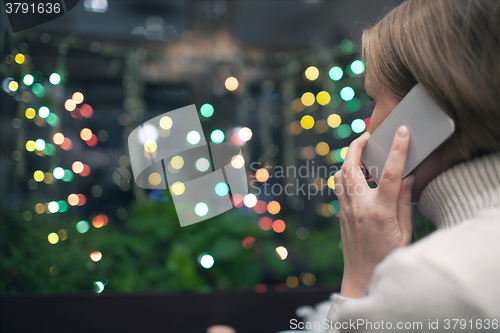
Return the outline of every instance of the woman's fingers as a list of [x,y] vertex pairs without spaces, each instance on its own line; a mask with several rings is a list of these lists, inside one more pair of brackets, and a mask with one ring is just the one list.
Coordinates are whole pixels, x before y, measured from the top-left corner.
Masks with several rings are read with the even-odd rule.
[[361,155],[362,151],[366,144],[366,143],[370,136],[370,133],[366,132],[356,139],[350,144],[346,157],[342,166],[343,176],[348,180],[353,183],[352,185],[354,186],[358,184],[366,184],[366,179],[363,170],[360,168],[364,168],[364,167],[361,161]]
[[409,132],[407,126],[400,126],[397,131],[393,141],[393,143],[383,170],[377,190],[377,198],[380,203],[389,204],[393,204],[397,203],[398,197],[400,192],[402,179],[409,145]]

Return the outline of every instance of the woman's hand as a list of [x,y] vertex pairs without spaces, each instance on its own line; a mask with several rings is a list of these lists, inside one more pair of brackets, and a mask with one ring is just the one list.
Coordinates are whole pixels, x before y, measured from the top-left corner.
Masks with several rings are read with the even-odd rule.
[[397,131],[377,188],[373,189],[368,186],[362,169],[361,152],[371,134],[365,133],[351,143],[341,170],[334,175],[335,187],[340,206],[340,221],[344,263],[344,272],[341,290],[341,295],[352,298],[359,298],[365,295],[372,277],[375,268],[390,252],[399,247],[408,245],[411,241],[412,228],[411,219],[411,189],[414,179],[413,175],[402,180],[403,173],[409,144],[409,132],[405,126],[401,126]]

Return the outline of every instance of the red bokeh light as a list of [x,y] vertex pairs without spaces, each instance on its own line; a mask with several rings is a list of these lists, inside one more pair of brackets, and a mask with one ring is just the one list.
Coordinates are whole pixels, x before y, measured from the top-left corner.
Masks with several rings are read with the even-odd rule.
[[271,218],[267,217],[261,217],[258,222],[259,227],[263,230],[269,230],[272,228],[273,222]]
[[258,214],[262,214],[266,212],[267,210],[267,203],[265,201],[261,200],[259,200],[255,206],[254,205],[253,210]]
[[64,140],[62,144],[61,143],[61,148],[65,150],[71,150],[73,146],[72,141],[68,138],[64,138]]
[[92,135],[90,139],[86,141],[87,145],[90,145],[88,146],[93,147],[97,145],[98,141],[98,140],[95,134],[92,134]]
[[86,203],[86,199],[85,195],[81,194],[79,194],[77,195],[79,200],[78,199],[78,204],[77,204],[78,206],[82,206]]
[[95,228],[100,228],[104,226],[108,223],[108,219],[106,215],[102,214],[101,214],[93,218],[93,220],[92,223]]
[[91,170],[89,166],[85,164],[83,166],[83,170],[80,174],[81,176],[86,177],[90,174]]
[[243,201],[244,197],[243,196],[239,194],[236,194],[232,196],[231,200],[234,207],[242,207],[243,205]]
[[277,233],[281,233],[285,230],[286,226],[284,221],[282,220],[276,220],[272,225],[273,230]]
[[87,104],[85,104],[81,106],[80,111],[82,116],[86,118],[88,118],[92,117],[93,113],[93,110],[91,106]]

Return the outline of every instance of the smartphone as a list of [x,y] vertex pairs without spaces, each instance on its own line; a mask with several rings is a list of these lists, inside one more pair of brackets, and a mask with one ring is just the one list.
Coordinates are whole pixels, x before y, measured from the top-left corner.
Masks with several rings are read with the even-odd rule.
[[451,136],[455,129],[454,121],[431,99],[421,84],[417,84],[411,90],[372,134],[362,152],[361,160],[378,186],[381,175],[394,139],[395,134],[400,125],[404,125],[409,129],[410,137],[409,147],[403,174],[403,178],[409,174],[439,146]]

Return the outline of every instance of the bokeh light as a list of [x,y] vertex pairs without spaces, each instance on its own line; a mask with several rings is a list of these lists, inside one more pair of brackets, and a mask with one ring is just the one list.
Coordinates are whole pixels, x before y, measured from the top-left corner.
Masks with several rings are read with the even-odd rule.
[[185,185],[181,182],[175,182],[171,187],[171,192],[176,195],[180,195],[184,193],[185,189]]
[[364,63],[360,60],[355,60],[350,66],[352,72],[357,75],[363,73],[365,69],[365,67]]
[[173,122],[171,118],[167,116],[165,116],[161,118],[159,123],[161,128],[164,130],[168,130],[172,128]]
[[58,145],[61,145],[64,141],[64,135],[61,133],[55,133],[53,137],[53,142]]
[[269,173],[266,168],[261,168],[257,170],[255,174],[256,179],[260,182],[266,182],[269,178]]
[[281,233],[285,230],[286,226],[284,221],[279,219],[279,220],[274,221],[272,225],[272,229],[277,233]]
[[74,111],[76,107],[76,102],[74,100],[70,99],[68,99],[65,103],[64,105],[66,110],[69,111]]
[[305,92],[301,97],[301,101],[303,105],[307,106],[311,106],[314,104],[315,100],[315,95],[310,92]]
[[349,101],[353,99],[355,95],[353,88],[347,86],[341,89],[343,90],[340,91],[340,95],[343,100],[345,101]]
[[55,169],[54,167],[53,174],[54,178],[58,179],[62,179],[64,176],[64,169],[60,167],[56,167]]
[[90,228],[90,226],[88,222],[84,220],[82,220],[76,223],[76,228],[77,232],[81,233],[82,234],[88,232]]
[[243,167],[245,163],[245,162],[244,158],[240,155],[236,155],[232,157],[231,162],[232,167],[236,168],[234,169],[239,169]]
[[74,173],[78,174],[82,172],[83,170],[83,163],[79,161],[75,161],[72,165],[72,169]]
[[193,130],[188,133],[186,137],[188,143],[192,145],[195,145],[199,143],[201,139],[200,133],[197,131]]
[[329,72],[329,77],[334,81],[338,81],[342,78],[343,74],[343,70],[338,66],[335,66],[331,68]]
[[207,204],[203,202],[198,202],[200,203],[197,203],[194,210],[195,210],[195,214],[201,217],[202,217],[208,214],[209,209]]
[[101,260],[102,258],[102,253],[98,251],[93,251],[90,255],[90,259],[95,262],[97,262]]
[[300,121],[300,124],[302,128],[307,129],[311,129],[314,125],[315,122],[313,117],[308,115],[305,116],[304,115]]
[[57,235],[58,234],[53,232],[48,235],[48,239],[49,243],[54,244],[56,244],[59,240],[59,236]]
[[77,104],[81,104],[83,102],[84,98],[83,94],[80,92],[75,92],[72,96],[72,100]]
[[316,146],[316,151],[318,155],[324,156],[328,153],[330,149],[328,144],[325,142],[319,142]]
[[211,104],[207,103],[206,103],[202,105],[200,109],[200,112],[203,117],[207,118],[211,117],[214,113],[214,108]]
[[24,63],[25,59],[25,56],[23,54],[19,53],[14,57],[16,58],[14,58],[16,63],[20,64]]
[[250,193],[250,194],[245,195],[243,201],[245,206],[249,208],[253,208],[257,203],[258,199],[257,198],[254,194]]
[[251,129],[248,128],[248,127],[244,127],[239,130],[239,134],[238,134],[240,139],[244,141],[249,141],[252,137],[253,134],[252,133]]
[[177,170],[178,170],[182,168],[184,164],[184,161],[182,157],[180,156],[175,156],[171,159],[170,163],[173,168]]
[[327,183],[328,187],[334,190],[335,188],[335,184],[334,177],[333,175],[329,177],[327,181]]
[[274,215],[278,214],[281,208],[280,204],[276,201],[272,201],[268,203],[267,208],[268,212],[273,215]]
[[45,145],[46,145],[45,141],[42,139],[37,139],[35,142],[35,149],[41,151],[45,149]]
[[160,184],[162,179],[160,174],[156,172],[154,172],[150,174],[148,178],[150,184],[154,186],[156,186]]
[[351,124],[351,128],[353,132],[358,133],[360,133],[364,131],[366,127],[364,126],[366,126],[365,122],[361,119],[355,119]]
[[275,250],[275,251],[277,255],[281,260],[285,260],[287,258],[288,254],[288,250],[283,246],[278,246]]
[[13,81],[10,81],[8,85],[8,89],[13,92],[18,90],[19,85],[16,81],[12,80]]
[[30,74],[26,74],[23,79],[23,83],[28,86],[29,86],[34,83],[34,77]]
[[210,166],[210,163],[208,159],[206,158],[200,158],[196,161],[195,165],[196,169],[201,172],[204,172],[208,170]]
[[224,132],[218,129],[212,132],[210,137],[212,141],[213,142],[217,144],[221,143],[224,141],[225,137]]
[[259,228],[261,228],[263,230],[271,230],[273,222],[271,218],[266,216],[267,217],[261,217],[258,222]]
[[40,106],[38,113],[41,118],[47,118],[49,116],[50,112],[50,111],[46,106],[42,106],[41,108]]
[[305,76],[309,81],[313,81],[317,79],[319,76],[319,72],[318,68],[314,66],[311,66],[307,68],[304,74],[305,74]]
[[204,254],[200,259],[200,265],[204,268],[208,269],[212,267],[214,264],[214,259],[211,255],[207,254]]
[[341,117],[337,114],[332,114],[327,118],[327,122],[329,126],[333,128],[337,128],[341,123]]
[[50,201],[52,202],[49,202],[48,206],[48,210],[50,213],[54,213],[58,212],[59,208],[59,204],[55,201]]
[[227,184],[223,182],[219,182],[215,187],[215,192],[217,195],[222,197],[223,196],[227,195],[229,191],[229,188]]
[[317,94],[316,99],[318,103],[318,104],[323,105],[327,105],[330,101],[331,98],[329,93],[325,91],[322,91]]
[[42,171],[38,170],[34,172],[33,179],[38,182],[42,182],[44,179],[44,173]]
[[49,82],[54,85],[58,85],[61,81],[61,76],[57,73],[52,73],[49,77]]
[[92,135],[92,131],[90,129],[86,128],[85,128],[81,130],[80,135],[81,139],[85,141],[89,140],[90,139]]
[[156,152],[157,148],[157,144],[156,141],[152,140],[149,140],[145,142],[144,146],[144,150],[148,153],[152,153]]
[[225,86],[227,90],[232,91],[236,90],[238,88],[239,84],[238,80],[234,77],[228,77],[225,81]]

